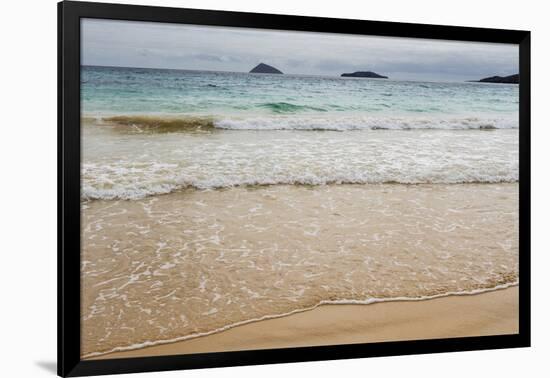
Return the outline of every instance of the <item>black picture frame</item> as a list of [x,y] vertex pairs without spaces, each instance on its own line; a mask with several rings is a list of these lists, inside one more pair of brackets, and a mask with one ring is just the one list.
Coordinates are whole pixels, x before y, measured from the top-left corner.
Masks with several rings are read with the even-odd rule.
[[[341,19],[174,8],[163,7],[63,1],[58,4],[58,339],[58,375],[63,376],[76,376],[189,369],[321,360],[329,360],[384,356],[523,347],[530,347],[530,107],[530,31],[525,31]],[[363,344],[207,353],[156,357],[92,360],[80,360],[80,18],[110,19],[241,27],[399,37],[439,39],[465,41],[510,43],[519,45],[520,102],[519,107],[519,269],[521,280],[519,288],[519,334],[372,343]]]

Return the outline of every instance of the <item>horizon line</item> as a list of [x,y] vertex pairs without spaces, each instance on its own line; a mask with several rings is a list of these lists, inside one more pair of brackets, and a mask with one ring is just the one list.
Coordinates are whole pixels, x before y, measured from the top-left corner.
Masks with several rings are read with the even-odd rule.
[[[477,81],[485,78],[470,80],[464,80],[460,81],[456,80],[437,80],[433,79],[427,80],[405,79],[392,79],[391,77],[383,78],[378,78],[344,77],[337,75],[308,74],[296,73],[283,73],[281,74],[271,74],[267,73],[267,75],[276,75],[301,76],[322,77],[344,79],[344,80],[351,79],[371,79],[393,81],[418,82],[429,82],[438,83],[442,82],[447,83],[467,83],[494,84],[492,83],[483,82]],[[220,73],[254,74],[255,75],[266,75],[266,73],[254,73],[243,71],[210,70],[205,69],[173,68],[145,67],[122,66],[94,64],[80,64],[81,67],[90,67],[113,68],[141,69],[175,71],[186,71]],[[510,76],[520,73],[513,73],[504,76]],[[488,77],[499,76],[500,75],[493,75]],[[367,72],[365,71],[353,71],[356,72]],[[267,64],[265,63],[261,62],[257,64]]]

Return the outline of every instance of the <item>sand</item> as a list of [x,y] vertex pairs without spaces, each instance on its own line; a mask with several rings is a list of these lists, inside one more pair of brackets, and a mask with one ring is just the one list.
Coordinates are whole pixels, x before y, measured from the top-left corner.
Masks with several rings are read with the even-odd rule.
[[[239,188],[217,191],[188,191],[134,201],[94,201],[83,204],[82,299],[82,356],[89,357],[123,348],[134,348],[152,341],[190,338],[254,319],[310,308],[322,301],[363,301],[370,298],[415,298],[457,292],[473,292],[517,281],[517,184],[465,185],[337,185],[311,188],[290,186]],[[340,330],[331,323],[351,323],[340,309],[323,329]],[[357,326],[372,338],[374,334],[366,325],[377,323],[371,321]],[[240,349],[240,344],[226,346],[222,343],[221,350]],[[421,331],[418,337],[430,337]],[[288,341],[281,346],[293,346]]]
[[[517,184],[419,185],[333,185],[309,188],[302,186],[281,186],[204,191],[191,190],[132,201],[93,201],[83,204],[82,297],[82,357],[90,357],[159,340],[181,340],[219,331],[231,325],[311,308],[322,301],[363,301],[375,298],[415,298],[459,292],[476,292],[517,281]],[[333,323],[347,322],[336,317]]]
[[128,351],[112,353],[96,357],[96,359],[170,355],[211,352],[343,344],[420,339],[510,334],[518,333],[518,286],[475,295],[451,296],[421,301],[403,302],[386,302],[367,305],[324,305],[312,310],[280,318],[265,320],[240,326],[215,334],[194,339]]

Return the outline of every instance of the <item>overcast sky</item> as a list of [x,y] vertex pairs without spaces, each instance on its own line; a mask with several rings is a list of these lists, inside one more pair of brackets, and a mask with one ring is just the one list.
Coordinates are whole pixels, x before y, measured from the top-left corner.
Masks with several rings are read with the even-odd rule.
[[260,62],[271,65],[288,74],[303,74],[339,76],[342,72],[373,71],[395,79],[414,80],[455,81],[472,80],[495,75],[510,75],[518,72],[519,48],[515,45],[363,36],[219,27],[125,21],[84,19],[82,23],[82,65],[93,65],[247,72]]

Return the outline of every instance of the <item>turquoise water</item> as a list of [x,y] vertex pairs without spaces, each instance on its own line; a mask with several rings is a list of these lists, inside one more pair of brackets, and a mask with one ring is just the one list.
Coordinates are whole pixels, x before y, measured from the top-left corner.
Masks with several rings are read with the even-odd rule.
[[499,128],[517,128],[518,96],[518,86],[474,83],[439,83],[289,75],[264,75],[239,73],[100,67],[82,67],[82,107],[84,115],[133,115],[137,114],[214,116],[216,127],[242,129],[316,128],[325,129],[397,128],[477,128],[485,126]]
[[518,85],[467,83],[436,83],[324,77],[115,68],[82,67],[82,160],[82,199],[137,199],[190,188],[201,190],[253,185],[307,185],[396,183],[409,184],[427,183],[440,184],[516,182],[518,177]]
[[82,249],[82,355],[89,356],[213,334],[238,325],[312,309],[321,304],[365,304],[394,300],[419,300],[457,294],[473,294],[518,284],[518,240],[517,185],[499,185],[518,182],[518,86],[474,83],[436,83],[302,76],[82,67],[81,169]]

